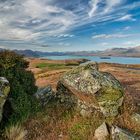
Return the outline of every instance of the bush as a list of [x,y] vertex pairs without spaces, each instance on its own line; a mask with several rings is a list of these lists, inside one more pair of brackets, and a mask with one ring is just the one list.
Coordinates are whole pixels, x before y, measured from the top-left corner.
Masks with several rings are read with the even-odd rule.
[[28,69],[28,62],[24,60],[23,56],[22,56],[10,51],[2,51],[4,52],[0,52],[0,76],[6,77],[9,80],[11,89],[10,91],[9,98],[12,108],[13,111],[11,116],[6,116],[7,119],[8,117],[8,122],[13,124],[24,121],[31,113],[31,112],[36,111],[36,107],[34,99],[32,95],[36,92],[37,88],[35,85],[35,80],[32,72],[26,70],[27,67]]

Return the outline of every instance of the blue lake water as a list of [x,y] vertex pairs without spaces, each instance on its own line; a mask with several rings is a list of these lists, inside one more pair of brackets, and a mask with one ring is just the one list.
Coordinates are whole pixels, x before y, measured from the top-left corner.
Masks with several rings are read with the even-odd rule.
[[101,59],[100,57],[96,56],[78,56],[68,55],[65,55],[61,56],[51,56],[41,57],[44,58],[55,60],[59,60],[74,59],[78,59],[82,58],[87,59],[92,61],[101,62],[117,63],[124,64],[140,64],[140,58],[128,57],[110,57],[110,59]]

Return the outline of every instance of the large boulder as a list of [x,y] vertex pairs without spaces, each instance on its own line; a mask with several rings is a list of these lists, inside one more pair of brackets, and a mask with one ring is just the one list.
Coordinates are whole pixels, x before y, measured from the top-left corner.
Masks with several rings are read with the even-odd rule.
[[[77,105],[83,114],[87,114],[92,111],[93,107],[99,110],[106,116],[116,116],[118,113],[118,109],[122,104],[124,96],[124,92],[122,87],[120,83],[114,76],[109,73],[105,72],[99,72],[97,63],[87,63],[89,64],[84,64],[77,67],[64,74],[60,79],[58,83],[57,90],[62,92],[60,93],[66,95],[68,94],[65,94],[66,88],[68,92],[69,90],[71,95],[76,97],[77,101]],[[65,86],[65,91],[62,87],[64,88]]]
[[7,98],[8,95],[10,91],[9,81],[5,78],[4,77],[0,77],[0,120],[1,122],[3,111],[3,107]]

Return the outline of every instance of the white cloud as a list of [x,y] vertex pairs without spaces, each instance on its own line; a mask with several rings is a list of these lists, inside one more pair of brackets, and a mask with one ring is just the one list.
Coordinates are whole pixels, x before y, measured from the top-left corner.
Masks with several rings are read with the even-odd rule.
[[128,42],[124,42],[123,45],[134,45],[135,43],[131,41],[126,41]]
[[137,20],[133,18],[132,15],[128,14],[123,16],[120,18],[116,20],[118,21],[135,21]]
[[123,38],[131,36],[130,34],[98,34],[100,35],[96,35],[92,36],[92,39],[103,39],[116,38]]
[[14,0],[15,2],[16,3],[11,6],[11,2],[9,1],[5,3],[0,3],[0,39],[17,39],[30,40],[40,38],[44,36],[44,35],[48,36],[52,36],[54,34],[61,34],[67,30],[69,26],[73,24],[74,22],[75,15],[71,11],[63,9],[63,8],[48,4],[50,3],[49,1],[31,0],[26,0],[22,1]]
[[132,47],[139,46],[140,45],[140,41],[136,39],[129,41],[124,41],[122,44],[122,46],[127,47]]
[[89,17],[92,17],[96,12],[98,8],[98,2],[99,4],[100,0],[91,0],[89,3],[89,4],[91,8],[91,9],[88,14],[89,14]]
[[71,38],[75,36],[76,35],[70,34],[62,34],[58,35],[54,35],[54,37],[61,38]]
[[6,49],[8,47],[4,46],[1,46],[0,44],[0,49]]
[[[107,0],[104,2],[101,0],[91,0],[89,3],[91,9],[90,9],[88,13],[89,15],[89,17],[95,16],[95,15],[99,14],[103,15],[113,11],[114,9],[113,8],[120,5],[120,4],[124,2],[125,1],[119,0]],[[106,5],[102,7],[99,5],[103,4]]]
[[58,45],[63,46],[70,46],[72,44],[69,43],[61,42],[59,43],[58,44]]
[[131,27],[129,26],[128,26],[124,27],[124,29],[125,31],[131,29]]
[[119,0],[106,0],[106,6],[104,10],[105,13],[112,11],[114,7],[121,5],[120,4],[124,2],[125,1]]
[[110,44],[106,42],[104,42],[100,44],[102,45],[100,46],[108,46]]
[[[133,17],[135,15],[129,15],[127,14],[129,10],[140,6],[140,1],[139,3],[123,5],[124,0],[89,0],[90,2],[86,4],[79,0],[70,0],[66,3],[58,0],[23,0],[25,1],[17,0],[7,0],[0,3],[0,39],[6,39],[13,40],[15,39],[25,41],[33,41],[40,42],[44,39],[50,38],[54,39],[54,36],[59,39],[63,38],[68,39],[66,38],[71,38],[75,36],[71,31],[78,27],[91,23],[97,25],[97,23],[105,23],[117,21],[117,19],[126,20],[134,20]],[[111,38],[111,35],[101,34],[102,35],[97,35],[92,38]],[[89,28],[77,30],[77,32],[83,32],[86,30],[93,30],[94,27],[90,29]],[[121,38],[123,36],[119,34],[117,37]],[[65,8],[72,5],[72,8]],[[76,6],[73,4],[77,4]],[[124,17],[121,15],[125,15]],[[116,37],[114,34],[114,38]]]

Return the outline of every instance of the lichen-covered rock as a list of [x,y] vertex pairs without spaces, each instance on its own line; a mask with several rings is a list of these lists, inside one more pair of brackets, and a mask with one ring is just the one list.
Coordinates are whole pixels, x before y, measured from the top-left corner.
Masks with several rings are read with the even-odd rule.
[[67,108],[70,108],[74,106],[76,106],[77,100],[77,99],[69,88],[64,85],[60,82],[58,82],[57,86],[57,90],[56,97],[59,101],[60,102],[64,104],[65,104],[66,109]]
[[140,137],[135,135],[135,134],[132,133],[128,131],[123,129],[116,126],[112,126],[112,130],[111,134],[112,136],[112,140],[140,140]]
[[40,101],[42,105],[46,105],[54,96],[54,91],[53,91],[51,86],[49,84],[48,86],[43,88],[39,88],[37,92],[35,93],[35,97]]
[[109,133],[106,123],[104,122],[103,124],[98,127],[95,131],[94,135],[94,139],[99,140],[108,140],[110,134]]
[[8,95],[10,91],[10,87],[9,82],[6,78],[2,77],[0,77],[0,120],[1,122],[3,111],[3,107],[7,98]]
[[[124,94],[123,89],[120,83],[114,76],[109,73],[104,72],[100,72],[98,69],[98,67],[97,63],[89,63],[87,64],[81,65],[75,68],[64,74],[61,78],[59,82],[60,83],[70,90],[73,96],[74,95],[77,99],[77,103],[79,99],[80,101],[86,103],[83,105],[86,105],[91,108],[91,107],[100,108],[100,111],[106,116],[116,116],[118,113],[118,108],[122,105],[123,99]],[[61,90],[61,87],[59,87],[60,84],[58,85],[57,89]],[[65,92],[62,93],[65,94]]]

